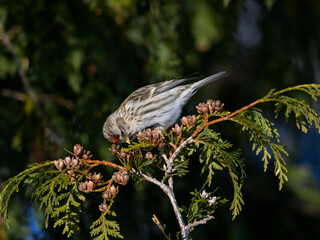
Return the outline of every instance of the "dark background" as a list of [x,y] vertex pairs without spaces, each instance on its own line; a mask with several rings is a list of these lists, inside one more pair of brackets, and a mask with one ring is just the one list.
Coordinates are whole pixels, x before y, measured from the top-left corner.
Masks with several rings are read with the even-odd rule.
[[[210,98],[223,100],[226,110],[233,111],[263,96],[272,88],[278,89],[305,83],[320,83],[320,2],[316,0],[267,0],[263,1],[201,0],[170,1],[166,0],[85,0],[81,1],[11,0],[0,0],[0,19],[28,76],[31,87],[35,92],[52,128],[49,129],[26,93],[12,57],[5,45],[0,40],[0,181],[3,182],[26,168],[29,163],[58,158],[67,154],[63,149],[71,149],[75,143],[80,143],[93,153],[95,159],[113,159],[107,148],[111,145],[102,137],[102,127],[106,118],[132,91],[144,85],[173,78],[181,78],[194,73],[204,77],[222,70],[230,71],[230,77],[203,88],[192,98],[184,109],[184,114],[193,114],[197,103]],[[247,177],[244,188],[245,205],[241,214],[232,222],[228,204],[219,208],[214,219],[206,225],[198,227],[192,234],[192,239],[292,239],[320,239],[320,138],[318,132],[312,128],[307,135],[300,133],[293,122],[280,118],[275,121],[283,143],[291,155],[288,159],[289,181],[280,193],[270,164],[270,170],[264,173],[260,158],[253,153],[245,135],[239,134],[239,129],[230,124],[220,125],[223,138],[233,142],[235,147],[243,149],[242,155],[246,160]],[[122,187],[116,199],[115,208],[123,236],[127,239],[164,239],[151,219],[154,213],[172,234],[178,230],[177,222],[168,200],[159,189],[147,182],[136,184],[131,181],[126,187]],[[60,229],[43,229],[42,212],[31,208],[30,200],[25,198],[21,192],[10,205],[10,230],[6,229],[2,219],[0,219],[0,239],[63,239]],[[199,174],[199,167],[195,158],[191,163],[191,171],[185,178],[176,181],[178,202],[188,204],[189,192],[200,185],[205,178]],[[100,196],[90,196],[81,219],[82,231],[74,236],[78,239],[88,239],[89,226],[99,213]],[[217,174],[212,190],[218,187],[217,195],[232,197],[232,186],[227,173]],[[266,116],[273,120],[272,105],[261,105]],[[106,176],[110,176],[112,170],[98,169]],[[307,100],[319,113],[319,106]],[[52,139],[53,131],[57,134],[58,138]]]

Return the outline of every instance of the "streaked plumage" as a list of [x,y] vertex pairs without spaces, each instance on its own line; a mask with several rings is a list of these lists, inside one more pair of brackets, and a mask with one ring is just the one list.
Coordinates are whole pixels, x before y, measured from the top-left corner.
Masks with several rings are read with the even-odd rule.
[[227,72],[221,72],[196,82],[184,85],[179,85],[191,79],[187,78],[179,80],[171,80],[145,86],[136,90],[123,101],[119,108],[108,117],[103,126],[103,136],[109,141],[114,143],[121,142],[125,142],[130,138],[134,137],[138,132],[146,128],[159,126],[159,127],[167,129],[175,123],[180,116],[182,108],[191,97],[196,93],[198,89],[214,81],[227,76]]

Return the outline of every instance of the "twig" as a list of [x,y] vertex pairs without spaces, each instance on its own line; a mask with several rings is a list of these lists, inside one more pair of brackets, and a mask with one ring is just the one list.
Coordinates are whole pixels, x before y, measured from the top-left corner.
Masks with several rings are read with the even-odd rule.
[[160,149],[160,152],[163,159],[165,160],[166,164],[168,164],[169,159],[168,158],[164,152],[163,149]]
[[96,163],[91,165],[89,165],[91,166],[87,168],[88,173],[92,168],[93,168],[100,165],[101,164]]
[[205,117],[205,118],[203,123],[201,127],[194,132],[191,136],[193,138],[194,138],[207,126],[208,120],[208,116],[206,113],[204,117]]
[[108,161],[92,160],[84,160],[84,163],[92,163],[96,165],[94,166],[102,165],[109,166],[115,168],[117,168],[121,170],[127,170],[126,168],[116,164]]
[[188,138],[179,145],[179,146],[174,152],[171,156],[169,160],[170,161],[172,161],[173,163],[173,161],[180,152],[185,146],[194,142],[194,139],[191,137]]
[[219,118],[211,121],[207,123],[207,126],[220,122],[227,120],[232,117],[246,110],[263,101],[263,99],[259,99],[255,101],[248,105],[241,108],[230,114],[225,117]]
[[171,145],[174,149],[175,151],[177,148],[177,146],[171,142],[168,144]]
[[[112,178],[110,179],[104,183],[108,183],[108,184],[100,188],[93,190],[93,192],[101,192],[105,190],[110,188],[111,185],[114,180]],[[99,186],[99,183],[98,184]]]
[[[187,238],[186,232],[185,225],[182,215],[175,197],[173,190],[168,186],[164,183],[159,181],[156,179],[145,174],[141,172],[138,172],[134,169],[132,169],[133,172],[143,177],[145,180],[150,182],[160,187],[163,191],[169,198],[172,206],[173,206],[174,211],[179,224],[182,236],[183,239],[186,240]],[[168,180],[172,179],[172,177]]]
[[197,139],[193,139],[195,140],[193,141],[201,144],[205,144],[205,142]]
[[214,219],[214,217],[213,216],[209,216],[201,220],[193,222],[194,223],[188,224],[185,228],[187,232],[188,230],[188,234],[189,233],[191,229],[201,224],[205,224],[212,219]]
[[16,91],[15,91],[8,89],[4,89],[0,91],[1,96],[8,97],[15,99],[15,100],[23,102],[26,101],[26,94]]
[[[51,102],[51,101],[55,102],[60,105],[65,107],[70,110],[74,108],[74,104],[69,100],[62,97],[46,94],[44,94],[37,97],[39,98],[37,98],[39,105],[40,103],[42,104],[47,102]],[[24,93],[16,91],[9,89],[4,89],[0,91],[0,95],[4,97],[8,97],[22,102],[26,101],[27,97],[28,96]]]
[[47,118],[43,110],[40,108],[37,96],[31,87],[30,83],[25,71],[22,66],[21,62],[15,50],[7,33],[5,32],[4,27],[2,22],[0,22],[0,33],[2,37],[3,42],[12,56],[14,61],[17,66],[19,75],[20,77],[26,92],[35,106],[36,110],[40,116],[40,117],[43,121],[46,127],[49,131],[51,140],[58,146],[62,145],[62,141],[56,132],[52,124]]
[[[188,236],[190,229],[187,229],[185,224],[174,193],[173,184],[173,178],[171,175],[168,180],[168,185],[167,185],[163,182],[158,181],[158,180],[147,175],[141,172],[137,174],[142,176],[145,180],[150,182],[160,187],[165,193],[169,198],[180,227],[182,238],[183,240],[187,240]],[[183,148],[187,145],[194,142],[193,138],[191,137],[190,137],[184,141],[176,148],[175,149],[174,153],[171,155],[169,159],[168,158],[165,154],[163,150],[161,148],[161,154],[165,161],[166,162],[165,175],[167,175],[175,171],[173,168],[173,162],[176,157]],[[137,171],[133,169],[131,170],[135,173],[137,173]]]

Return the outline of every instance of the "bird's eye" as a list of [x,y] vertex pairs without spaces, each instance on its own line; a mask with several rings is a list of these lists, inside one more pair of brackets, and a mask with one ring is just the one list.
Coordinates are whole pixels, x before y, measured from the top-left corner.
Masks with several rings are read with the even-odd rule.
[[113,143],[117,143],[121,140],[120,139],[119,135],[113,135],[111,138],[111,142]]
[[124,135],[124,131],[120,129],[121,133],[121,137],[122,136]]

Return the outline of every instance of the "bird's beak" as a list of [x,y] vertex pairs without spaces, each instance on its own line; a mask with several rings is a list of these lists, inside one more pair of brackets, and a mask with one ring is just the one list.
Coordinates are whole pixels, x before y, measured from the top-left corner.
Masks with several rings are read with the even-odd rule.
[[125,140],[126,143],[131,144],[129,137],[127,136]]

